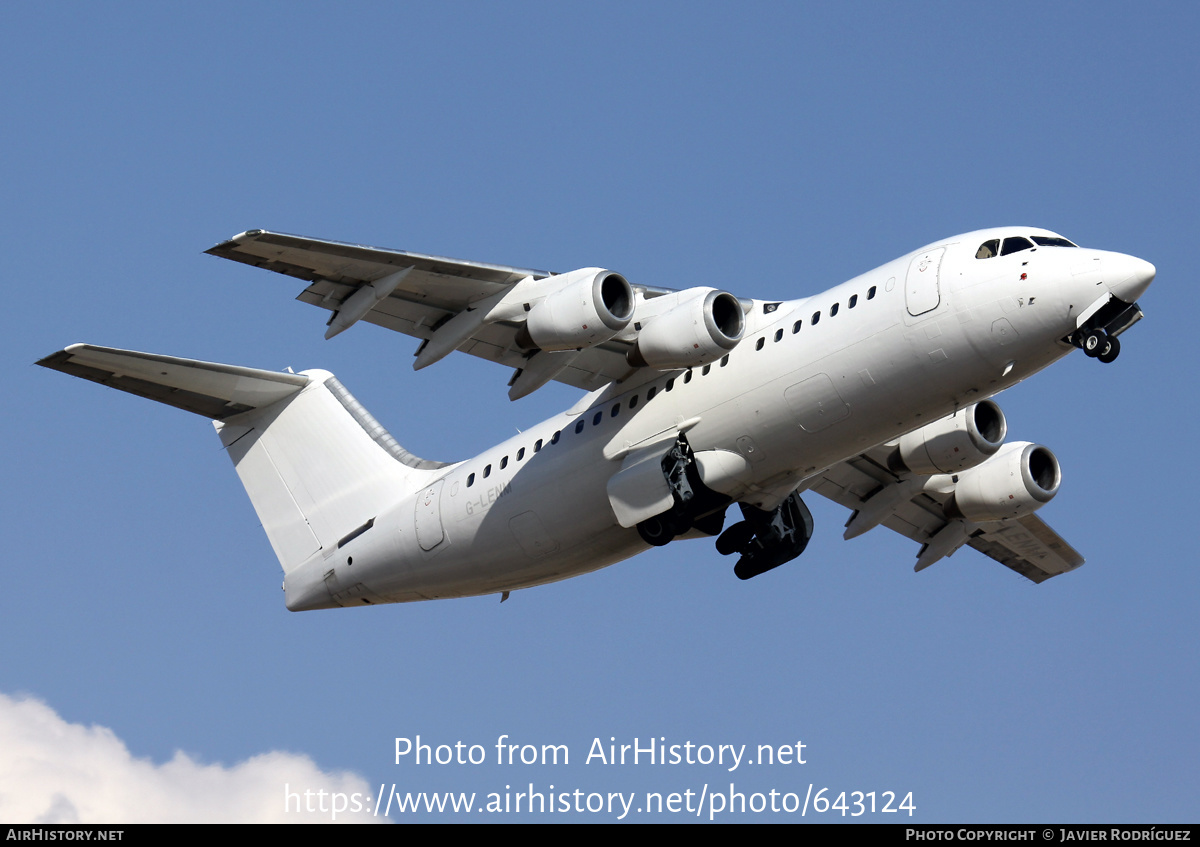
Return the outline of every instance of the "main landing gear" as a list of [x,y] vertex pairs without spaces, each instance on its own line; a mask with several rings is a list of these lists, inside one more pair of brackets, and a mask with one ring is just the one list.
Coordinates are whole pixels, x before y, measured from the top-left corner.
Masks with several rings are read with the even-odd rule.
[[734,571],[738,578],[745,580],[775,568],[799,556],[805,549],[813,533],[813,518],[797,492],[793,492],[774,511],[765,511],[744,503],[738,503],[745,519],[731,526],[717,539],[717,551],[723,555],[741,554]]
[[729,497],[709,489],[701,480],[692,451],[684,435],[680,435],[676,442],[664,456],[661,464],[664,476],[672,493],[673,505],[669,511],[643,521],[636,526],[639,534],[646,543],[656,546],[664,546],[677,537],[694,529],[706,535],[718,535],[723,527],[725,509],[730,501]]
[[683,534],[694,531],[711,536],[719,536],[715,546],[722,555],[741,554],[734,569],[735,575],[744,580],[768,571],[797,557],[803,552],[813,532],[813,518],[798,493],[793,492],[776,509],[768,511],[740,502],[743,519],[722,532],[726,509],[731,501],[730,497],[707,488],[701,480],[694,456],[685,436],[681,435],[662,460],[662,470],[673,497],[673,507],[666,512],[638,523],[637,529],[642,539],[653,546],[664,546]]

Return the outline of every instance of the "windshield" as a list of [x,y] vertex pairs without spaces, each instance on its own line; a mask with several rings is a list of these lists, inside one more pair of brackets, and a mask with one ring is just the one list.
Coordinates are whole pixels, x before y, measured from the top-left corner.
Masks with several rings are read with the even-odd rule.
[[978,259],[986,259],[1001,255],[1007,255],[1027,249],[1033,249],[1037,246],[1046,247],[1064,247],[1077,248],[1075,244],[1066,239],[1059,236],[1050,236],[1032,235],[1031,239],[1021,236],[1016,236],[1003,239],[991,239],[981,244],[974,255]]
[[1033,240],[1038,246],[1055,247],[1066,247],[1077,248],[1077,245],[1064,238],[1056,236],[1036,236],[1032,236]]

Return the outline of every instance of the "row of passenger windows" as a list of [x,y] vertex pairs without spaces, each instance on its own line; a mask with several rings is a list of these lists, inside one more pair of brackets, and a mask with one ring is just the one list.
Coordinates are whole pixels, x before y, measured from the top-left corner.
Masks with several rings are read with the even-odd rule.
[[[694,376],[694,371],[688,368],[682,376],[668,378],[662,388],[664,392],[672,391],[677,381],[681,379],[684,384],[690,383]],[[562,435],[562,430],[555,432],[547,444],[543,439],[538,439],[534,444],[532,453],[540,452],[543,447],[558,443]],[[599,426],[606,416],[605,410],[601,409],[594,412],[591,417],[591,426]],[[607,418],[617,418],[621,412],[621,402],[615,402],[607,409]],[[581,434],[587,426],[587,418],[581,415],[573,427],[575,434]],[[638,407],[641,395],[635,393],[628,401],[628,409],[632,410]],[[650,386],[646,393],[646,402],[652,400],[657,394],[659,390],[658,386]],[[493,464],[488,464],[483,469],[481,477],[487,479],[493,471]],[[515,461],[523,461],[527,450],[522,446],[515,455]],[[700,375],[705,376],[711,372],[713,364],[706,364],[700,370]],[[467,479],[467,487],[472,487],[476,480],[476,473],[470,473]],[[499,469],[505,469],[509,463],[509,456],[505,455],[499,463]],[[719,362],[719,367],[727,367],[730,357],[726,355]]]
[[1068,247],[1077,248],[1075,244],[1064,238],[1056,236],[1040,236],[1034,235],[1029,239],[1021,236],[1005,238],[1002,245],[1000,239],[992,239],[985,242],[978,248],[976,255],[977,259],[991,258],[1000,255],[1006,255],[1039,246],[1046,247]]
[[[821,320],[822,312],[818,310],[813,313],[809,319],[810,325],[815,325]],[[858,303],[859,295],[855,294],[850,297],[847,302],[847,309],[854,309]],[[877,286],[871,286],[867,291],[866,300],[872,300],[877,295]],[[792,327],[792,334],[798,333],[804,324],[804,319],[796,320]],[[839,313],[840,301],[829,307],[829,316],[834,317]],[[774,333],[774,341],[778,342],[782,340],[785,331],[781,328]],[[760,337],[756,343],[755,350],[762,350],[765,344],[765,337]]]
[[[669,393],[674,387],[677,379],[682,379],[684,384],[690,383],[694,375],[694,371],[688,368],[681,377],[672,377],[666,380],[662,390]],[[582,415],[575,423],[573,429],[576,434],[582,434],[587,425],[587,419]],[[591,420],[592,426],[599,426],[605,417],[605,410],[599,410],[593,414]],[[621,412],[621,402],[616,402],[608,409],[608,418],[616,418]],[[637,408],[640,398],[640,394],[635,394],[628,400],[628,408],[632,410]],[[859,297],[856,293],[847,300],[847,309],[853,309],[857,305]],[[650,386],[646,394],[647,403],[658,393],[658,386]],[[867,291],[866,300],[872,300],[876,296],[877,286],[871,286]],[[491,476],[493,465],[489,464],[484,467],[481,476],[486,479]],[[542,439],[538,439],[533,445],[533,452],[538,453],[545,445]],[[515,461],[522,461],[526,454],[526,449],[522,447],[516,452]],[[839,311],[840,303],[834,303],[829,310],[830,317],[836,316]],[[562,434],[561,430],[555,432],[548,444],[557,444]],[[472,487],[476,480],[476,473],[470,473],[467,479],[467,488]],[[792,329],[793,334],[798,333],[804,323],[802,319],[795,322]],[[774,341],[781,342],[785,331],[781,328],[774,333]],[[819,322],[822,312],[818,311],[812,314],[810,321],[814,325]],[[700,371],[702,376],[709,375],[713,364],[705,364]],[[762,350],[765,343],[765,336],[759,338],[755,345],[755,350]],[[509,463],[509,458],[506,454],[499,463],[499,469],[505,469]],[[727,367],[729,360],[728,354],[719,361],[719,367]]]

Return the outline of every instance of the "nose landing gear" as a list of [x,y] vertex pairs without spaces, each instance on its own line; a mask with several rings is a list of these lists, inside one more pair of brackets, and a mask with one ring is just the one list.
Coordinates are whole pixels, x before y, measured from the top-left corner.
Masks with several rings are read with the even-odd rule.
[[1120,351],[1120,343],[1117,337],[1108,334],[1104,329],[1097,328],[1079,332],[1076,344],[1090,357],[1095,358],[1104,363],[1110,363],[1116,359]]
[[1099,359],[1103,363],[1110,363],[1118,357],[1121,348],[1118,337],[1143,317],[1142,313],[1137,303],[1128,304],[1114,297],[1094,314],[1086,324],[1064,338],[1063,340],[1083,350],[1088,357]]

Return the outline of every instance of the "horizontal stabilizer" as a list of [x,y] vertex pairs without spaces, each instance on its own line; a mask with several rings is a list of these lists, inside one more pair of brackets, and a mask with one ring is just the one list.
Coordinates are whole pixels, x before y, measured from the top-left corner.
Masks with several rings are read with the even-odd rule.
[[56,370],[217,420],[269,405],[296,393],[309,382],[305,375],[255,369],[83,344],[74,344],[37,362],[41,366]]

